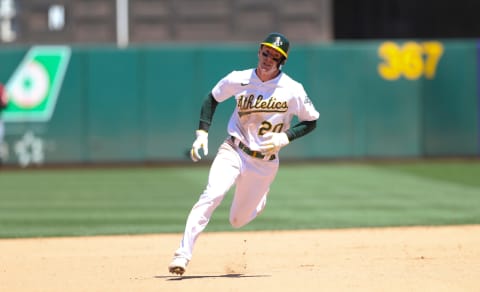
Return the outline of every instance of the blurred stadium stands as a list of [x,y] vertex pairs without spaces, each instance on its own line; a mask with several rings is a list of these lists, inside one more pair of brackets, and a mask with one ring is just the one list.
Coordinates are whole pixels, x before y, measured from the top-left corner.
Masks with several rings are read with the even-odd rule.
[[477,20],[477,15],[480,10],[480,0],[459,0],[455,1],[441,0],[239,0],[0,0],[0,45],[19,44],[69,43],[94,44],[130,43],[139,44],[173,42],[231,42],[256,41],[267,33],[273,31],[280,31],[288,35],[291,40],[297,42],[319,42],[344,39],[413,38],[470,38],[480,36],[480,24]]
[[3,24],[0,30],[2,44],[27,43],[117,43],[117,8],[128,7],[128,43],[191,42],[231,41],[257,41],[270,31],[282,31],[295,41],[319,41],[331,39],[330,0],[285,0],[279,1],[261,0],[106,0],[0,0],[0,17]]

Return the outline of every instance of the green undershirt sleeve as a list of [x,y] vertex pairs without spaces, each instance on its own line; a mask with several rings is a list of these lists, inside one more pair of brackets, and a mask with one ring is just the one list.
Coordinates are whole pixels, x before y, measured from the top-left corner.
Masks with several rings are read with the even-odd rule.
[[208,132],[209,129],[212,122],[213,116],[215,112],[218,103],[210,92],[205,99],[201,108],[200,118],[199,123],[199,129]]
[[312,131],[316,128],[316,120],[312,121],[304,121],[297,124],[292,127],[286,131],[287,136],[290,142],[291,141],[301,137],[307,134]]

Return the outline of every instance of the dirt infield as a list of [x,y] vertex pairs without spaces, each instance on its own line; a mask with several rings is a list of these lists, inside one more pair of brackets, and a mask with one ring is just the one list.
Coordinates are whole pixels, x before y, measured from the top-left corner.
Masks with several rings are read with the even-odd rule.
[[480,291],[480,225],[472,226],[393,228],[303,231],[204,233],[199,239],[192,262],[183,278],[168,275],[167,265],[182,235],[176,234],[163,235],[28,239],[0,239],[0,291],[196,291],[413,291]]

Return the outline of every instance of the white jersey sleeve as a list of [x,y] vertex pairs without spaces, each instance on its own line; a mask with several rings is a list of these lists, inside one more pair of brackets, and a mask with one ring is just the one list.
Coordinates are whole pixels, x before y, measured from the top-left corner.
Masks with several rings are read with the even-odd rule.
[[246,83],[248,79],[242,78],[241,71],[233,71],[227,75],[223,78],[216,84],[212,90],[212,94],[217,102],[222,102],[231,97],[235,96],[241,86],[243,79]]
[[296,88],[292,93],[296,96],[297,100],[296,107],[295,111],[297,116],[300,121],[310,121],[317,120],[320,115],[318,111],[315,108],[312,102],[305,91],[303,86],[298,82]]

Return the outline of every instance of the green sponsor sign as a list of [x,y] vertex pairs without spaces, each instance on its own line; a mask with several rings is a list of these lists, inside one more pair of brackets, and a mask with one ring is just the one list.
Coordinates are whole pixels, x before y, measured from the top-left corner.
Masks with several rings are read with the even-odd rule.
[[9,105],[4,113],[4,120],[17,122],[32,121],[44,122],[50,120],[54,110],[56,102],[70,58],[71,52],[70,48],[65,46],[37,46],[30,49],[6,85],[9,99]]

